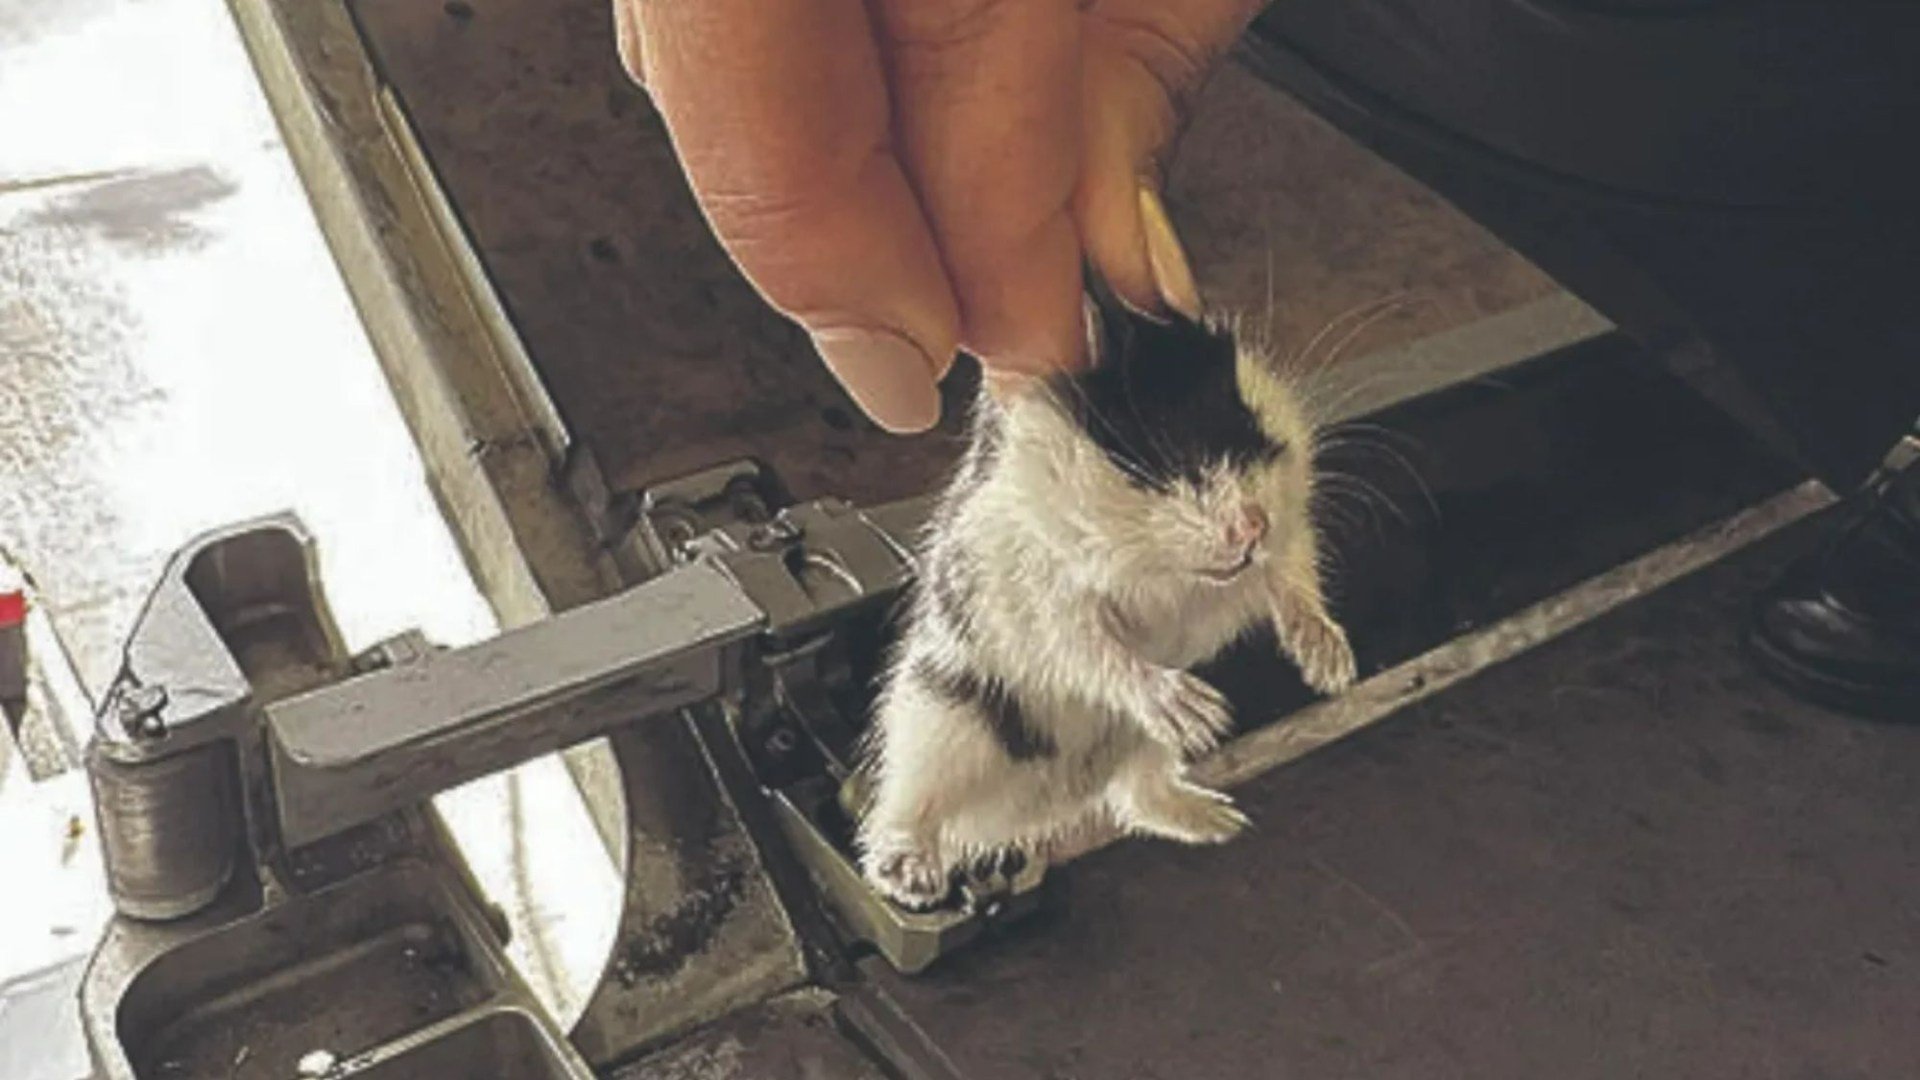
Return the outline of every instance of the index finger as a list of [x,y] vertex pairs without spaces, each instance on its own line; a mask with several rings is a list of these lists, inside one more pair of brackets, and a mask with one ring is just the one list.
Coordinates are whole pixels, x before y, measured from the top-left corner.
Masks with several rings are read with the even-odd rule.
[[889,71],[905,165],[930,219],[960,305],[964,345],[995,371],[1034,374],[1076,365],[1083,360],[1081,244],[1070,209],[1081,159],[1082,98],[1080,20],[1076,0],[879,0],[875,11],[889,49]]
[[880,424],[897,431],[921,431],[939,420],[938,382],[956,349],[958,316],[952,290],[921,208],[893,153],[889,99],[871,24],[863,0],[696,0],[653,3],[625,0],[647,87],[665,120],[696,197],[716,234],[748,279],[772,305],[801,324],[857,403]]

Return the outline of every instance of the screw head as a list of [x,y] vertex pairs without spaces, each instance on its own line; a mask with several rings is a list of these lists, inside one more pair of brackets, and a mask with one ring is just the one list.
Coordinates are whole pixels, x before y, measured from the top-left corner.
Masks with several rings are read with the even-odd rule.
[[129,688],[121,696],[118,709],[123,726],[131,733],[144,738],[159,738],[166,734],[167,728],[163,714],[169,700],[165,687],[157,685],[144,685]]
[[381,645],[352,658],[350,665],[355,674],[369,674],[392,666],[393,658],[390,651]]
[[656,526],[657,533],[671,558],[677,561],[686,559],[688,546],[697,538],[698,532],[694,522],[678,514],[663,514],[657,519]]
[[742,477],[729,482],[724,493],[730,509],[736,518],[745,523],[758,523],[767,521],[773,514],[754,480]]
[[796,748],[798,741],[794,732],[789,728],[782,727],[774,730],[768,737],[766,743],[768,750],[774,753],[783,755],[791,752]]
[[803,534],[801,528],[785,517],[779,517],[767,523],[756,527],[748,534],[747,543],[751,549],[761,552],[768,552],[799,539]]

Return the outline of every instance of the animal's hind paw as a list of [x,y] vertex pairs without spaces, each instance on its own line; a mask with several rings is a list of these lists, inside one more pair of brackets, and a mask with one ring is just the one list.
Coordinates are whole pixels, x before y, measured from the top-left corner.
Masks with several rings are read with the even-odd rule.
[[1209,806],[1199,809],[1192,820],[1193,830],[1191,842],[1203,844],[1223,844],[1237,837],[1251,826],[1251,821],[1228,796],[1218,793],[1201,789],[1208,797]]
[[966,867],[966,876],[972,883],[989,886],[1000,883],[1010,883],[1024,871],[1030,860],[1028,852],[1018,845],[1010,845],[1005,847],[983,853],[973,859]]
[[864,875],[874,889],[905,910],[917,913],[925,913],[942,907],[950,897],[952,886],[948,869],[930,852],[911,848],[871,853],[864,861]]
[[1212,845],[1223,844],[1235,838],[1250,826],[1250,821],[1228,795],[1185,782],[1178,782],[1164,791],[1137,802],[1130,825],[1136,831],[1191,845]]

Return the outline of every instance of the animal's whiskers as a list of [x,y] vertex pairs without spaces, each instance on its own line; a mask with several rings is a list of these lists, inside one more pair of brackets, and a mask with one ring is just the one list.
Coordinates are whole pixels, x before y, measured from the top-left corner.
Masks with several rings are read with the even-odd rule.
[[942,494],[919,566],[926,602],[910,606],[878,700],[871,797],[858,823],[862,871],[879,891],[908,906],[938,904],[975,858],[1011,851],[1031,857],[1082,849],[1116,830],[1192,844],[1225,842],[1247,824],[1225,795],[1198,787],[1185,762],[1224,738],[1233,722],[1225,699],[1189,670],[1265,620],[1313,687],[1335,693],[1355,677],[1351,649],[1325,606],[1322,581],[1339,560],[1320,545],[1320,511],[1334,522],[1377,512],[1366,483],[1336,474],[1313,477],[1316,440],[1298,398],[1299,378],[1273,369],[1223,324],[1147,318],[1095,293],[1097,324],[1112,333],[1091,369],[1053,377],[988,410],[968,466]]
[[1335,427],[1320,434],[1316,453],[1349,450],[1378,455],[1399,469],[1418,492],[1436,523],[1443,521],[1444,515],[1438,500],[1429,483],[1407,454],[1394,445],[1392,439],[1396,437],[1406,442],[1416,450],[1420,449],[1418,440],[1372,423],[1354,422]]

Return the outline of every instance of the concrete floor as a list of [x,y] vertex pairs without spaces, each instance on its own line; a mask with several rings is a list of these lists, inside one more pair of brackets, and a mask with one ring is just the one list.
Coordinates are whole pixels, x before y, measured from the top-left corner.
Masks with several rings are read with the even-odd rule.
[[[83,695],[98,694],[114,673],[120,641],[167,555],[199,531],[265,513],[294,509],[316,533],[332,603],[351,646],[417,625],[443,644],[471,641],[495,628],[427,489],[419,460],[315,224],[223,5],[209,0],[0,0],[0,558],[31,575],[49,643],[36,654],[58,668],[63,648]],[[481,875],[524,927],[522,961],[563,1010],[598,970],[616,883],[557,763],[545,762],[459,793],[444,802]],[[11,877],[0,903],[0,1049],[20,1030],[44,1031],[44,1015],[7,987],[46,987],[48,973],[88,951],[106,914],[83,779],[72,772],[36,783],[8,740],[0,738],[0,861]],[[553,833],[532,844],[519,824],[531,816]],[[32,1064],[60,1076],[59,1057],[34,1053]],[[549,896],[609,898],[558,909]],[[21,1075],[0,1050],[0,1076]]]

